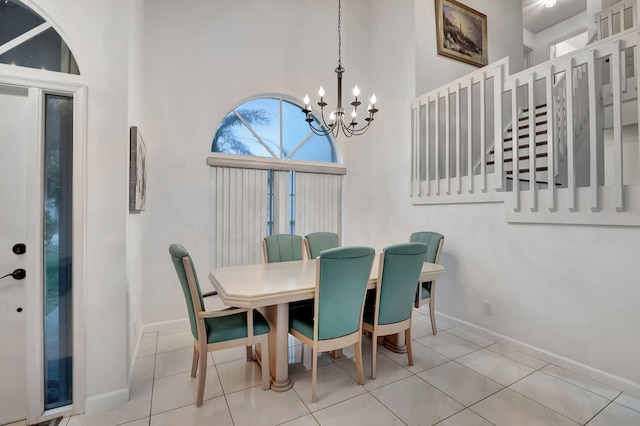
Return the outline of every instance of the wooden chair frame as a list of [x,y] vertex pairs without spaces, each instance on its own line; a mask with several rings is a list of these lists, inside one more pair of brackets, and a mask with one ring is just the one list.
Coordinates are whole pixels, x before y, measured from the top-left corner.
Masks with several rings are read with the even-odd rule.
[[[362,319],[364,307],[364,296],[360,314],[360,326],[356,332],[338,338],[319,341],[318,336],[319,331],[318,321],[314,321],[314,325],[313,340],[293,329],[289,329],[289,333],[306,345],[312,348],[312,402],[316,402],[317,398],[316,394],[317,374],[318,367],[317,362],[317,354],[321,352],[326,352],[340,349],[355,344],[356,367],[358,378],[358,383],[364,386],[364,378],[362,356]],[[316,283],[314,299],[314,317],[316,317],[319,309],[320,269],[320,259],[316,259]]]
[[411,316],[406,320],[397,323],[389,324],[378,324],[379,318],[379,310],[382,284],[383,280],[384,260],[384,252],[379,255],[379,261],[378,274],[379,280],[375,289],[375,301],[374,320],[372,325],[365,322],[362,323],[363,331],[371,333],[372,347],[371,374],[371,378],[375,380],[377,365],[377,350],[378,338],[380,337],[404,332],[407,351],[408,365],[413,366],[411,339]]
[[[312,259],[311,254],[311,252],[308,240],[306,236],[303,239],[304,252],[306,253],[307,259]],[[337,235],[338,239],[338,247],[340,247],[342,242],[341,239],[340,234],[336,233],[335,234]]]
[[[437,335],[437,331],[435,317],[435,294],[436,282],[434,279],[431,283],[430,297],[425,299],[421,299],[421,290],[422,282],[419,282],[417,288],[415,304],[414,305],[416,309],[428,302],[429,304],[430,321],[431,321],[433,335]],[[436,258],[434,263],[438,264],[441,256],[444,242],[444,238],[442,238],[439,243],[437,251]]]
[[[196,402],[197,408],[203,404],[203,400],[207,366],[207,354],[214,351],[233,347],[244,346],[250,347],[254,344],[254,340],[262,345],[261,356],[261,363],[263,390],[270,389],[269,355],[268,344],[268,333],[260,336],[253,336],[253,309],[239,308],[230,308],[220,311],[202,311],[200,302],[195,277],[189,257],[185,255],[182,259],[197,320],[198,339],[194,339],[191,377],[195,379],[198,368],[201,370],[198,379]],[[243,312],[247,312],[247,338],[237,339],[209,344],[207,342],[207,335],[204,319],[237,314]]]

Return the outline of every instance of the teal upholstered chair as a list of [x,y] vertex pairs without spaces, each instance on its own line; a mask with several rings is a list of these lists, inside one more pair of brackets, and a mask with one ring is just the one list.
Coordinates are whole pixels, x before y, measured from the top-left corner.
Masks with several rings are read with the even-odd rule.
[[284,234],[276,234],[265,237],[262,244],[265,263],[302,260],[302,237],[298,235]]
[[321,251],[328,249],[339,247],[340,243],[339,235],[331,232],[314,232],[305,236],[304,243],[308,259],[315,259]]
[[182,245],[172,244],[169,248],[170,255],[179,279],[185,297],[194,343],[191,377],[195,377],[199,368],[199,374],[196,401],[196,406],[202,406],[207,367],[207,353],[216,350],[240,346],[251,346],[255,341],[262,344],[262,380],[265,391],[270,388],[268,337],[270,329],[268,323],[260,313],[251,309],[230,308],[219,311],[205,311],[201,292],[194,265],[189,254]]
[[362,314],[367,284],[370,276],[375,250],[367,247],[343,247],[323,251],[316,260],[316,276],[315,297],[313,306],[301,306],[289,309],[289,333],[306,345],[312,348],[312,401],[316,402],[317,360],[318,353],[339,349],[355,344],[356,364],[359,384],[365,384],[362,363]]
[[[439,263],[441,254],[443,249],[444,240],[444,236],[438,233],[425,231],[412,233],[410,237],[410,242],[422,242],[428,246],[425,262],[434,263]],[[424,304],[429,303],[429,311],[433,334],[437,333],[435,318],[435,297],[436,281],[419,283],[415,301],[415,307],[417,308]]]
[[411,343],[411,319],[416,291],[416,287],[428,247],[424,243],[410,242],[386,247],[380,255],[378,281],[375,291],[375,297],[365,303],[363,319],[363,330],[372,333],[372,343],[371,378],[375,379],[376,373],[377,343],[378,337],[404,332],[409,366],[413,365]]

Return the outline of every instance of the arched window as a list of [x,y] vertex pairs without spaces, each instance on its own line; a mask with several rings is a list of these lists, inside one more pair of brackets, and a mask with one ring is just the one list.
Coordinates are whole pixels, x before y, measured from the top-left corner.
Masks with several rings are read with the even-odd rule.
[[[276,158],[284,160],[306,160],[328,162],[336,162],[336,154],[331,139],[327,136],[318,136],[311,131],[299,106],[290,101],[275,97],[261,97],[244,102],[231,110],[225,117],[220,124],[213,139],[211,151],[216,152],[249,155]],[[315,127],[320,123],[314,122]]]
[[79,75],[79,69],[74,57],[67,45],[52,25],[35,12],[17,0],[0,0],[0,63]]
[[312,232],[323,231],[341,233],[342,203],[342,177],[346,172],[344,166],[338,163],[338,156],[330,136],[318,136],[312,132],[299,105],[281,96],[265,96],[242,102],[227,113],[218,126],[211,145],[212,156],[208,160],[211,170],[211,267],[218,267],[262,262],[261,241],[267,235],[282,233],[305,235]]

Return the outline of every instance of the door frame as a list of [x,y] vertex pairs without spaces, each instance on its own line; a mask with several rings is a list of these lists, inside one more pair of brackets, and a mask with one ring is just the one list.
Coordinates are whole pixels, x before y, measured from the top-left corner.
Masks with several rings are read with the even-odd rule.
[[[27,232],[26,243],[31,253],[26,262],[26,270],[34,278],[31,285],[25,289],[26,356],[27,366],[26,382],[27,394],[26,416],[28,425],[59,416],[85,412],[85,324],[84,302],[86,275],[87,125],[87,87],[79,82],[79,76],[55,73],[0,64],[0,85],[16,86],[28,89],[27,182]],[[43,304],[44,298],[43,213],[44,209],[43,196],[44,171],[43,156],[44,132],[44,98],[46,94],[57,94],[73,97],[73,179],[72,183],[73,203],[72,211],[73,219],[73,270],[73,401],[72,405],[44,411],[44,319]]]

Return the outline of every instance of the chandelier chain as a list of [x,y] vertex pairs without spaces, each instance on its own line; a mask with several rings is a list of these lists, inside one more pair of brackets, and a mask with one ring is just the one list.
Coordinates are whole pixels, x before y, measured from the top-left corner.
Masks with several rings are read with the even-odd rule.
[[338,11],[338,54],[339,52],[338,63],[339,67],[341,67],[341,0],[338,1],[339,4]]

